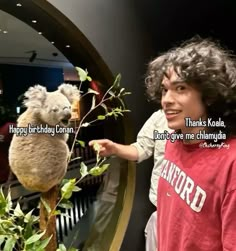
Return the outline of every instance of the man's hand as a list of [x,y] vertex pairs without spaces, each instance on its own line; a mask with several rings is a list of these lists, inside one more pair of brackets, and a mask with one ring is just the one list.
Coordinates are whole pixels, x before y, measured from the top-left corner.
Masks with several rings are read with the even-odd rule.
[[89,146],[93,146],[94,148],[94,150],[96,150],[95,147],[98,143],[99,146],[99,150],[98,151],[100,156],[103,157],[108,157],[112,155],[116,155],[116,143],[113,142],[113,141],[106,139],[101,139],[97,140],[93,140],[89,142]]

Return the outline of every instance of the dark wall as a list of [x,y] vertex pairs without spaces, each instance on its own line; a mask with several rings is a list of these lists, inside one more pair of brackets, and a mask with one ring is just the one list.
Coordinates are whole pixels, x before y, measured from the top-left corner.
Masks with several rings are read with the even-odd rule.
[[236,37],[234,33],[231,29],[232,25],[236,23],[236,1],[232,0],[200,0],[196,1],[182,0],[175,1],[169,0],[135,0],[140,16],[145,24],[147,29],[153,40],[153,45],[156,51],[156,53],[165,51],[185,40],[189,39],[195,35],[199,35],[204,38],[209,37],[220,41],[222,45],[236,52]]
[[63,70],[60,68],[55,68],[37,67],[17,65],[10,65],[0,64],[0,70],[3,87],[3,91],[4,99],[7,100],[7,103],[12,106],[16,105],[18,97],[22,94],[31,86],[38,84],[42,85],[47,87],[48,91],[54,91],[59,84],[63,83],[64,79],[63,74]]

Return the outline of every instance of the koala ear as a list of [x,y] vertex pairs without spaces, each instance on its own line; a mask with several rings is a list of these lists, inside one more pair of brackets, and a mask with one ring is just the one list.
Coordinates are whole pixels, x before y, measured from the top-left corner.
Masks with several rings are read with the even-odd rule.
[[71,104],[75,99],[78,100],[80,99],[80,92],[77,87],[70,84],[64,84],[66,83],[62,84],[58,87],[58,91],[60,92],[67,97],[67,98],[70,102]]
[[45,100],[46,100],[47,92],[46,88],[40,85],[35,85],[37,86],[31,87],[29,88],[27,92],[24,93],[25,98],[23,102],[26,107],[31,108],[41,108]]

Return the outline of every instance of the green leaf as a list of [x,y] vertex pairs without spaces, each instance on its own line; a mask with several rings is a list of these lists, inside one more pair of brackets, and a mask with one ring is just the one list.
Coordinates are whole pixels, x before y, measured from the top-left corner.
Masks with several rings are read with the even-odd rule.
[[132,92],[126,92],[122,95],[128,95],[132,94]]
[[92,176],[97,176],[101,175],[104,171],[106,171],[110,164],[103,164],[101,167],[97,166],[96,166],[91,169],[90,168],[89,174],[94,175]]
[[24,217],[24,214],[20,207],[20,205],[17,201],[17,204],[14,210],[14,216],[19,217]]
[[115,93],[114,92],[110,90],[108,93],[113,97],[115,97]]
[[93,79],[89,76],[87,76],[87,80],[91,82],[92,80]]
[[21,226],[19,225],[18,224],[16,228],[13,228],[14,230],[17,229],[19,230],[19,233],[23,233],[21,232],[25,229]]
[[5,202],[5,197],[3,191],[3,187],[1,185],[0,192],[0,203],[3,199]]
[[77,71],[79,76],[79,80],[82,82],[86,81],[87,79],[88,72],[79,67],[75,67]]
[[73,204],[71,201],[67,201],[59,203],[59,205],[58,205],[60,208],[69,209],[73,208],[74,205]]
[[88,175],[88,171],[87,167],[84,162],[81,162],[80,165],[80,173],[82,177],[86,177],[84,176]]
[[87,127],[91,124],[87,122],[86,122],[82,124],[81,127]]
[[121,103],[123,108],[125,108],[125,106],[124,102],[120,97],[119,99],[120,103]]
[[29,237],[33,235],[33,228],[31,223],[27,223],[24,229],[24,231],[23,235],[24,239],[28,239]]
[[116,89],[118,89],[120,86],[121,74],[118,74],[115,79],[112,86]]
[[50,241],[52,237],[52,234],[50,237],[45,239],[41,241],[41,243],[37,248],[35,251],[44,251],[45,247],[46,248]]
[[75,186],[76,179],[70,179],[61,189],[62,198],[69,199],[72,195],[73,190]]
[[104,164],[100,167],[103,171],[107,170],[110,164]]
[[2,229],[4,228],[8,228],[8,229],[15,226],[16,228],[16,225],[14,223],[14,218],[10,217],[9,218],[7,214],[7,217],[1,218],[0,219],[0,227],[1,225]]
[[108,108],[107,108],[106,104],[102,103],[101,106],[104,108],[105,112],[108,112]]
[[0,247],[2,243],[6,241],[5,240],[6,236],[4,235],[0,235]]
[[32,219],[32,212],[35,210],[31,210],[31,211],[27,213],[24,217],[24,222],[27,223],[31,221],[32,221],[33,217]]
[[75,248],[71,247],[67,250],[70,251],[78,251],[80,250]]
[[100,93],[90,88],[89,87],[87,93],[92,93],[96,95],[98,95]]
[[25,241],[25,245],[29,245],[36,242],[41,239],[43,235],[44,235],[46,231],[43,231],[43,232],[39,234],[35,234],[29,238]]
[[85,145],[85,142],[80,140],[76,140],[76,143],[83,147],[84,149]]
[[73,192],[78,192],[82,190],[80,187],[76,186],[75,186],[73,190]]
[[119,94],[121,94],[125,89],[126,88],[121,88]]
[[2,187],[0,189],[0,215],[4,215],[6,212],[7,205],[7,201],[4,195]]
[[39,216],[32,215],[32,223],[38,223],[39,221]]
[[90,110],[93,110],[95,107],[96,103],[96,99],[95,95],[93,95],[92,100],[92,102]]
[[95,140],[95,144],[94,142],[93,147],[94,151],[99,152],[101,148],[101,144],[100,146]]
[[11,193],[9,189],[8,194],[6,200],[7,202],[5,210],[7,213],[12,209],[12,204],[13,206],[11,195]]
[[69,183],[69,179],[63,179],[61,183],[61,187],[63,187],[68,181]]
[[54,210],[52,214],[52,215],[56,216],[57,215],[61,215],[61,211],[59,210]]
[[55,251],[67,251],[66,246],[65,248],[64,244],[59,244],[59,248]]
[[52,213],[51,212],[51,209],[47,202],[41,197],[40,196],[40,200],[44,206],[48,214]]
[[15,247],[16,239],[14,237],[10,236],[7,240],[4,246],[4,247],[3,251],[13,251],[14,245]]
[[106,118],[106,116],[102,115],[98,115],[97,118],[99,120],[105,120]]

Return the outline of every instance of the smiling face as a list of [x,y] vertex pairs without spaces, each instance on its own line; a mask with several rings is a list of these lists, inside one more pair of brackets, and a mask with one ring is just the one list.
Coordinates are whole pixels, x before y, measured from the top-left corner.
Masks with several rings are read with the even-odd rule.
[[175,130],[181,130],[182,133],[195,133],[204,128],[192,127],[186,127],[185,122],[185,118],[191,118],[191,120],[199,120],[200,118],[204,121],[207,117],[205,106],[203,102],[202,103],[201,93],[193,86],[183,82],[171,67],[167,73],[168,77],[164,76],[162,83],[162,96],[161,101],[162,107],[165,113],[168,123],[168,127]]
[[71,117],[71,105],[68,99],[62,94],[58,92],[51,92],[53,93],[48,93],[47,98],[45,101],[44,105],[40,112],[40,116],[43,122],[50,125],[51,126],[59,125],[63,127],[65,127],[69,126],[69,121]]

